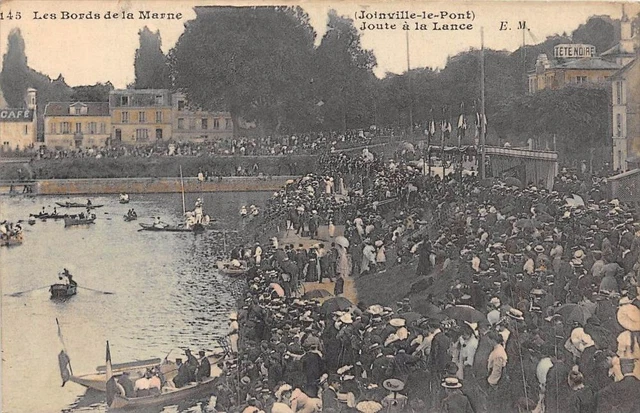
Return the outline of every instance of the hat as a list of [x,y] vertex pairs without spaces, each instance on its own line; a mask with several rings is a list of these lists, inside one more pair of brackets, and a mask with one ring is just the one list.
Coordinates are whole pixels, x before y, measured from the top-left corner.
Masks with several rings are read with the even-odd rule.
[[620,325],[627,330],[632,331],[640,331],[640,308],[632,304],[625,304],[620,306],[617,312],[617,319]]
[[229,320],[237,320],[237,313],[235,312],[231,312],[229,316]]
[[383,382],[383,387],[388,390],[394,392],[398,392],[404,389],[404,383],[401,381],[397,379],[391,378],[392,379],[388,379]]
[[391,319],[389,322],[390,325],[394,327],[401,327],[405,326],[405,320],[401,318],[394,318],[396,319]]
[[490,303],[491,304],[495,307],[500,307],[501,303],[500,299],[496,297],[492,297],[494,298],[491,298]]
[[450,389],[457,389],[462,387],[462,384],[458,378],[454,377],[448,377],[443,380],[443,381],[441,385],[445,388]]
[[338,374],[343,374],[351,369],[352,369],[353,366],[351,365],[348,365],[340,367],[337,371]]
[[508,312],[507,313],[508,316],[513,319],[519,321],[524,321],[523,312],[515,308],[510,308]]
[[541,253],[545,251],[544,247],[541,245],[536,245],[534,249],[535,252]]
[[247,385],[245,384],[249,384],[251,380],[250,379],[248,376],[243,376],[245,377],[242,377],[240,381],[242,382],[240,383]]
[[545,294],[545,292],[544,290],[539,288],[536,288],[531,290],[531,295],[541,296]]
[[383,408],[383,406],[379,403],[375,401],[362,401],[362,402],[357,403],[356,408],[359,413],[376,413],[380,412]]
[[340,316],[339,321],[346,324],[350,324],[354,322],[353,321],[351,313],[347,313]]

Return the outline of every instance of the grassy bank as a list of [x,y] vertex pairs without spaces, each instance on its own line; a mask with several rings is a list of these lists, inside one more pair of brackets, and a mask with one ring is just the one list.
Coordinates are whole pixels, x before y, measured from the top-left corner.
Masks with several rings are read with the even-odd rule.
[[235,176],[238,167],[253,173],[254,164],[258,166],[258,172],[267,175],[303,175],[311,172],[316,168],[317,156],[313,155],[297,155],[299,156],[267,157],[250,157],[246,156],[230,157],[166,157],[150,158],[130,157],[97,159],[93,158],[60,159],[35,160],[28,163],[6,163],[0,164],[0,176],[7,180],[30,179],[65,179],[100,178],[177,177],[181,166],[185,177],[194,177],[200,170],[207,171],[210,175]]

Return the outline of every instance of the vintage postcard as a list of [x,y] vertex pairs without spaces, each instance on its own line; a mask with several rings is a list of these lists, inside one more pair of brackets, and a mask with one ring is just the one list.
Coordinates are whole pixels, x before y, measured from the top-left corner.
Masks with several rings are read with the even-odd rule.
[[272,2],[184,0],[0,0],[0,283],[1,411],[8,413],[93,412],[97,411],[278,413],[297,412],[548,412],[640,412],[640,3],[616,1],[299,1]]

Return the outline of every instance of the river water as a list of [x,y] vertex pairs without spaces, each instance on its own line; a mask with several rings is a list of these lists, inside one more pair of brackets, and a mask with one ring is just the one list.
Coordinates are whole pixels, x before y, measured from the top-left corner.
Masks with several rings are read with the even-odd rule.
[[[139,222],[153,223],[152,216],[161,216],[166,223],[178,223],[182,214],[182,201],[179,194],[132,195],[130,204],[120,205],[115,195],[91,197],[93,204],[105,204],[96,210],[97,219],[95,225],[65,228],[62,220],[39,221],[31,227],[26,222],[29,213],[38,213],[44,205],[51,212],[56,201],[86,202],[86,197],[0,198],[0,219],[15,222],[24,218],[24,242],[21,246],[0,248],[0,270],[2,295],[2,413],[78,411],[105,412],[104,394],[85,394],[85,388],[73,383],[62,386],[56,356],[65,345],[75,374],[90,373],[105,362],[105,343],[109,340],[113,363],[163,356],[172,351],[170,358],[183,357],[181,348],[189,347],[196,355],[198,350],[215,348],[217,337],[223,337],[228,331],[228,315],[234,305],[234,293],[239,290],[238,281],[218,273],[214,264],[223,247],[222,233],[213,231],[197,235],[190,233],[139,232]],[[241,204],[262,204],[271,193],[239,193],[187,194],[187,209],[191,209],[197,196],[203,196],[205,213],[216,219],[217,229],[236,230],[240,227],[238,211]],[[57,273],[65,267],[69,269],[80,286],[112,293],[106,294],[80,288],[77,295],[64,302],[50,301],[47,286],[57,280]],[[139,221],[124,222],[123,216],[129,208],[135,208]],[[192,411],[193,405],[164,407],[165,412]],[[47,287],[15,297],[6,295],[39,287]],[[63,340],[59,339],[56,318],[60,321]],[[232,244],[234,234],[227,234],[226,239]]]

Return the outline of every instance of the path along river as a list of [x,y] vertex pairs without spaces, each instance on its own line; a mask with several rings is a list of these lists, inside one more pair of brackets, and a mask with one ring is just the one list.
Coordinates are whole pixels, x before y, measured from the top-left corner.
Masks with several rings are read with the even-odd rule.
[[[180,347],[190,347],[195,354],[201,349],[211,349],[228,331],[228,315],[234,304],[233,293],[238,290],[237,281],[217,272],[214,263],[223,248],[221,232],[209,232],[204,234],[139,232],[139,222],[152,223],[152,216],[161,216],[164,222],[178,223],[182,214],[182,202],[179,194],[133,195],[130,204],[119,205],[117,195],[91,197],[93,204],[105,204],[96,210],[97,222],[90,226],[65,228],[62,220],[39,221],[31,227],[26,223],[29,213],[41,212],[43,205],[51,212],[56,201],[86,202],[86,197],[0,198],[0,220],[24,221],[24,245],[0,249],[0,272],[2,296],[2,413],[78,411],[105,412],[103,393],[82,398],[85,389],[73,382],[62,386],[56,357],[62,347],[57,331],[56,317],[59,322],[74,374],[90,373],[105,361],[105,342],[109,339],[113,363],[164,356],[173,349],[171,358],[181,357]],[[238,210],[242,204],[263,204],[271,193],[254,192],[250,193],[203,193],[205,212],[218,220],[217,229],[240,229]],[[66,302],[51,301],[47,287],[14,298],[6,294],[47,286],[57,280],[57,273],[65,267],[69,268],[80,286],[115,293],[108,295],[83,289]],[[124,222],[123,216],[129,208],[135,208],[139,221]],[[168,406],[163,412],[187,411],[191,406]],[[192,209],[197,195],[187,194],[187,209]],[[58,207],[58,211],[78,213],[81,209],[66,209]]]

